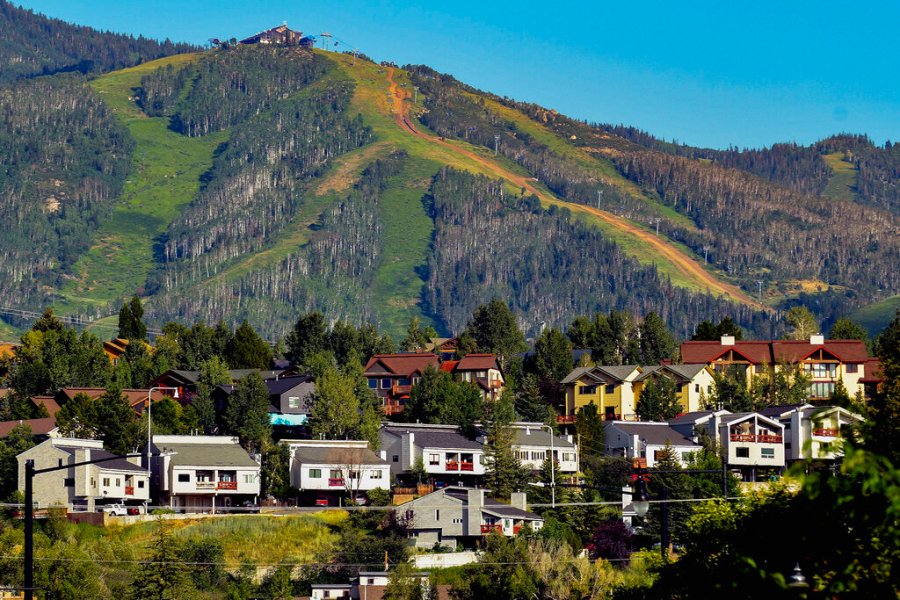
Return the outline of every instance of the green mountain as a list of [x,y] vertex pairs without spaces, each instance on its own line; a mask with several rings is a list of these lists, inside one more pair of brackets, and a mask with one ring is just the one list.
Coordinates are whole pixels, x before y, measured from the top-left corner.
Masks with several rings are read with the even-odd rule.
[[[115,313],[122,299],[136,293],[146,298],[150,320],[247,320],[271,337],[283,334],[299,312],[317,308],[333,319],[374,323],[398,335],[413,315],[445,332],[459,331],[476,305],[496,297],[509,301],[528,330],[542,322],[565,327],[575,315],[616,308],[643,314],[655,310],[681,335],[703,320],[729,316],[762,336],[778,328],[775,307],[804,302],[826,320],[900,291],[900,274],[882,267],[900,259],[897,225],[897,153],[854,136],[838,136],[807,148],[783,145],[752,151],[714,151],[667,144],[637,130],[578,122],[544,108],[490,95],[425,67],[380,65],[360,57],[295,47],[238,46],[202,52],[175,54],[104,74],[32,76],[0,85],[0,168],[0,193],[15,200],[0,208],[2,223],[25,223],[12,239],[0,240],[0,291],[17,308],[37,309],[51,302],[65,313],[100,319]],[[89,41],[67,45],[89,53],[105,35],[113,48],[122,38],[66,25]],[[36,111],[17,110],[13,98],[25,93],[37,103]],[[95,60],[99,71],[120,66],[108,53]],[[184,49],[162,44],[161,55]],[[16,10],[0,3],[0,15]]]

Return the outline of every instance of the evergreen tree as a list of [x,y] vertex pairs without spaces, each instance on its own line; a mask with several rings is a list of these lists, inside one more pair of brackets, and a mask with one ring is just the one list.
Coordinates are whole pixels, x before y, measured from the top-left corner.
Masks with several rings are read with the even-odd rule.
[[896,443],[900,436],[900,311],[898,311],[893,320],[879,335],[876,342],[876,350],[881,366],[883,377],[881,388],[869,401],[865,413],[866,420],[861,428],[864,449],[885,457],[894,465],[900,465],[900,446]]
[[527,349],[524,337],[516,322],[515,317],[507,304],[500,300],[496,299],[487,304],[483,304],[476,308],[462,335],[467,337],[474,341],[478,351],[496,354],[501,366],[505,371],[515,354],[523,352]]
[[752,399],[753,410],[760,410],[766,406],[792,405],[804,403],[808,399],[810,378],[802,369],[800,365],[783,363],[776,368],[754,375],[751,384],[750,392]]
[[648,365],[658,364],[664,359],[674,359],[677,352],[677,344],[673,336],[662,319],[655,312],[650,312],[645,317],[639,328],[639,347],[641,364]]
[[714,391],[708,403],[708,408],[716,410],[723,408],[732,412],[747,412],[753,410],[753,397],[747,387],[745,373],[738,369],[730,369],[723,372],[714,372]]
[[572,347],[566,336],[561,332],[552,328],[547,328],[535,342],[533,365],[539,379],[541,392],[552,404],[557,405],[561,401],[564,391],[561,382],[572,369]]
[[5,438],[0,439],[0,498],[6,499],[15,491],[19,489],[17,456],[35,445],[33,434],[30,426],[23,424],[13,427]]
[[515,393],[515,410],[522,420],[540,422],[546,418],[549,406],[547,402],[541,394],[538,377],[534,374],[528,373],[522,376],[521,381]]
[[386,334],[379,334],[376,327],[372,323],[367,323],[359,328],[359,357],[362,363],[366,363],[374,354],[388,354],[396,352],[396,345],[391,337]]
[[78,393],[70,400],[61,406],[56,416],[56,423],[62,436],[86,439],[93,439],[99,435],[97,405],[93,399],[83,393]]
[[729,317],[725,317],[716,325],[709,321],[705,320],[697,326],[694,334],[691,339],[697,341],[719,341],[722,336],[730,335],[734,336],[735,340],[741,340],[743,336],[743,330]]
[[122,359],[120,363],[124,361],[128,364],[128,370],[130,374],[130,381],[123,387],[144,389],[148,387],[150,382],[160,373],[155,372],[154,362],[143,340],[134,340],[129,342]]
[[225,350],[225,360],[232,369],[257,369],[264,370],[272,367],[272,352],[269,344],[262,340],[245,319],[229,341]]
[[674,381],[663,375],[651,376],[641,391],[635,410],[642,421],[667,421],[682,412],[683,408],[677,399]]
[[403,350],[409,352],[419,352],[424,350],[431,338],[438,337],[433,328],[429,326],[424,328],[421,325],[421,321],[417,316],[413,316],[410,320],[406,336],[403,340],[400,345]]
[[485,483],[495,497],[508,500],[512,492],[519,490],[527,479],[527,474],[523,469],[512,449],[514,433],[510,425],[515,416],[513,401],[510,393],[506,391],[498,401],[485,403],[485,415],[484,419],[486,438],[484,453],[486,466]]
[[226,431],[239,436],[241,445],[250,453],[259,453],[271,439],[271,426],[268,413],[269,405],[269,395],[265,382],[258,373],[251,373],[240,380],[233,394],[229,398],[226,408],[224,422]]
[[120,388],[112,384],[96,402],[97,429],[106,449],[115,454],[126,454],[135,450],[138,446],[141,435],[141,428],[135,413],[122,393]]
[[846,318],[836,320],[829,333],[829,339],[861,340],[868,343],[868,331],[858,323]]
[[212,393],[217,386],[231,383],[231,378],[228,367],[217,355],[201,362],[199,366],[199,374],[197,387],[198,393],[190,400],[199,426],[205,433],[210,434],[216,430],[218,423]]
[[354,359],[358,362],[360,361],[359,355],[361,344],[361,336],[360,331],[350,324],[343,321],[338,320],[333,326],[328,334],[328,346],[335,357],[337,364],[342,366],[346,364],[353,354]]
[[[674,449],[668,442],[661,452],[658,460],[650,471],[651,475],[646,485],[650,496],[657,501],[664,497],[670,500],[678,500],[692,498],[692,484],[688,475],[680,472],[682,468]],[[668,502],[669,530],[672,541],[679,541],[684,539],[687,531],[688,520],[692,510],[690,503],[680,502]],[[662,503],[653,503],[647,515],[646,522],[646,529],[651,535],[656,536],[660,534],[662,515]]]
[[308,312],[300,317],[288,336],[286,341],[288,350],[285,356],[297,367],[305,366],[308,358],[314,354],[327,349],[327,330],[324,316],[319,312]]
[[120,310],[118,326],[119,330],[119,337],[131,341],[141,341],[146,339],[147,333],[147,329],[143,319],[144,311],[139,297],[135,296],[128,302],[123,304]]
[[591,348],[594,338],[594,327],[593,323],[588,317],[582,316],[578,316],[571,323],[566,333],[574,348],[579,349],[584,349]]
[[188,567],[184,563],[176,541],[169,531],[170,526],[163,520],[159,519],[150,559],[141,565],[131,590],[131,597],[135,600],[181,600],[194,593],[190,580]]
[[578,409],[575,426],[577,434],[580,436],[581,444],[597,453],[605,447],[605,431],[603,421],[596,405],[592,401],[589,404]]

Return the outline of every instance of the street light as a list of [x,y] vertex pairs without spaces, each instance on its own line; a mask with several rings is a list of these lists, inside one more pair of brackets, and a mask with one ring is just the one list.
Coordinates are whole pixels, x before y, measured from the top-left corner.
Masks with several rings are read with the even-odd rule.
[[166,386],[158,386],[156,387],[151,387],[148,391],[147,407],[148,421],[147,456],[148,487],[150,484],[150,480],[152,476],[151,471],[151,449],[152,407],[152,401],[151,397],[153,391],[170,390],[175,391],[171,398],[176,399],[180,398],[178,388]]
[[[636,515],[643,518],[648,513],[650,506],[650,498],[646,489],[646,468],[636,468],[636,474],[634,499],[632,503],[632,507]],[[662,528],[661,535],[661,552],[664,558],[667,554],[668,548],[670,542],[669,535],[668,510],[668,490],[663,486],[660,492],[660,498],[662,507],[661,524]]]

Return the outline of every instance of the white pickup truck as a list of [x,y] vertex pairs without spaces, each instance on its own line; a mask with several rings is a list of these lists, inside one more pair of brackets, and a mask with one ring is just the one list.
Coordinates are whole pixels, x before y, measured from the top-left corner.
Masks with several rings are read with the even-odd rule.
[[121,504],[112,504],[101,507],[99,511],[115,516],[122,516],[140,514],[142,513],[142,508],[138,506],[128,506]]

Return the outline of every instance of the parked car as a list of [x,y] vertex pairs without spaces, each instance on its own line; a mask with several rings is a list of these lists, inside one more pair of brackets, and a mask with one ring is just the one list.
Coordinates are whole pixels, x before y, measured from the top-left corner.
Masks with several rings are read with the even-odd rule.
[[121,504],[110,504],[100,508],[100,512],[101,512],[115,516],[124,516],[128,514],[128,508]]

